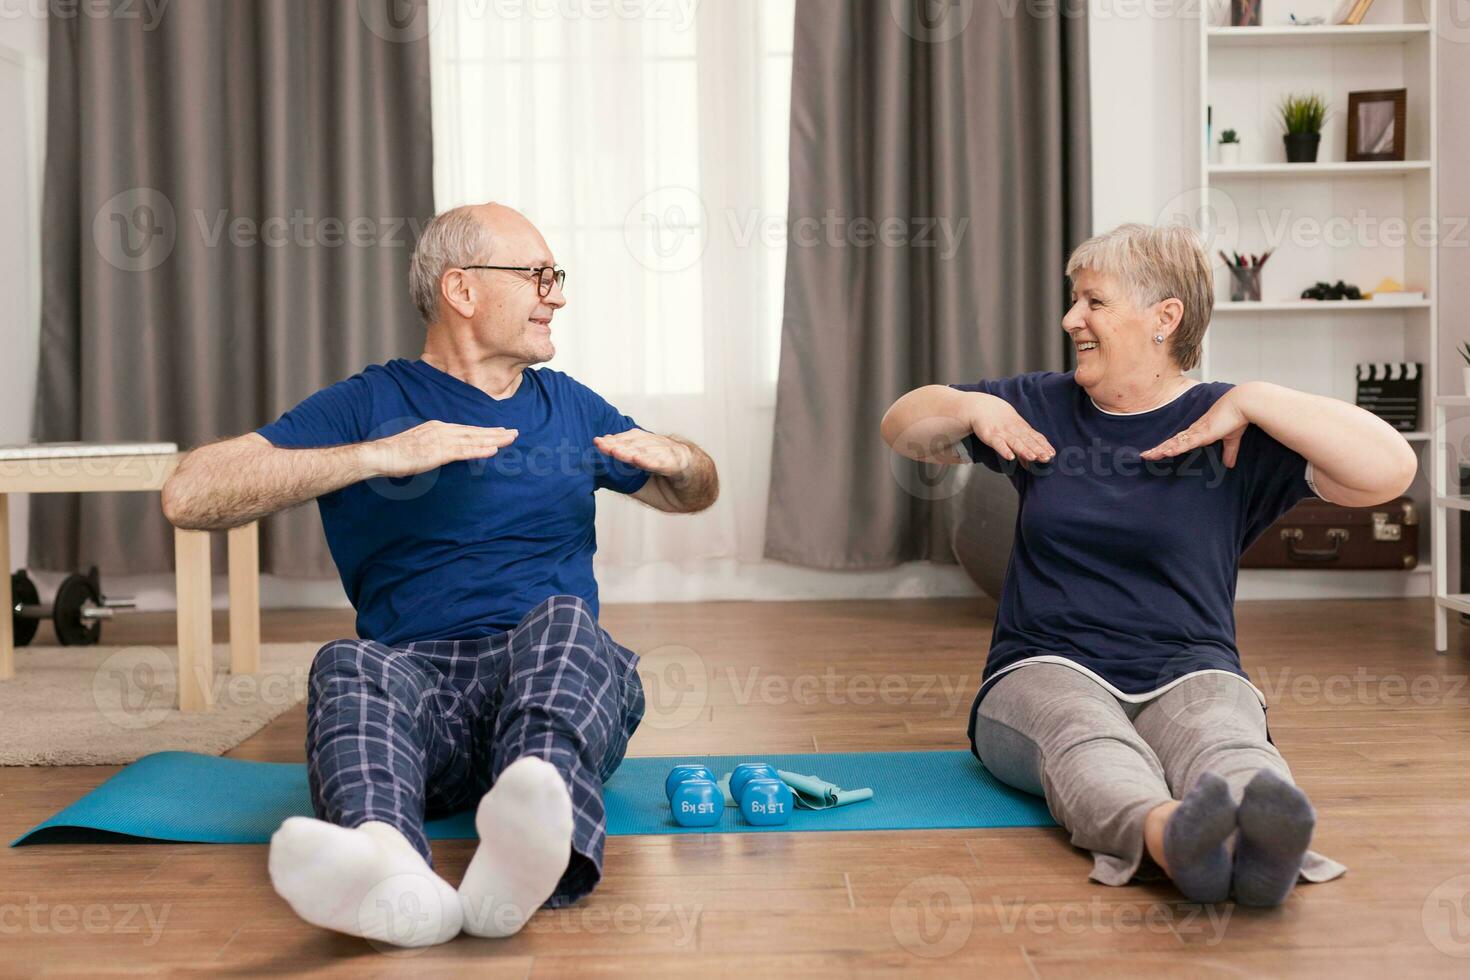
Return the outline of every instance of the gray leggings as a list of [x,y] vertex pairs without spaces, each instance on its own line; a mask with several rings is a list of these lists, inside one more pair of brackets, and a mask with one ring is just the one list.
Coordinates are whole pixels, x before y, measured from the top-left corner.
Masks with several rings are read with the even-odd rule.
[[[1290,781],[1291,773],[1279,751],[1268,740],[1264,711],[1253,689],[1239,677],[1222,672],[1191,675],[1162,694],[1142,703],[1124,702],[1081,671],[1059,664],[1034,662],[1004,674],[986,694],[977,712],[975,738],[980,758],[988,770],[1006,784],[1045,798],[1053,817],[1071,833],[1072,844],[1094,853],[1093,880],[1117,886],[1131,881],[1144,856],[1143,825],[1146,814],[1160,804],[1183,797],[1205,770],[1225,777],[1237,799],[1256,771],[1267,767]],[[1301,870],[1303,880],[1322,881],[1339,876],[1346,868],[1310,851]]]

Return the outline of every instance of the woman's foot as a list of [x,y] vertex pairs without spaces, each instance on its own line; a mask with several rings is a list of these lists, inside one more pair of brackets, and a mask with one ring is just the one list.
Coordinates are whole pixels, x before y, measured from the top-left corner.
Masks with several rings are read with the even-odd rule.
[[443,943],[461,932],[462,907],[454,888],[433,872],[427,862],[397,829],[382,822],[369,822],[352,829],[305,817],[291,817],[272,835],[268,864],[272,886],[301,918],[320,927],[395,946],[418,947]]
[[1296,882],[1315,827],[1315,813],[1304,792],[1272,771],[1263,769],[1254,776],[1244,791],[1237,815],[1240,837],[1235,856],[1234,883],[1237,903],[1247,906],[1274,907],[1283,903]]
[[1224,902],[1229,895],[1232,869],[1227,842],[1237,825],[1236,808],[1225,780],[1215,773],[1205,772],[1170,815],[1163,834],[1163,848],[1166,869],[1179,890],[1192,901],[1205,903]]

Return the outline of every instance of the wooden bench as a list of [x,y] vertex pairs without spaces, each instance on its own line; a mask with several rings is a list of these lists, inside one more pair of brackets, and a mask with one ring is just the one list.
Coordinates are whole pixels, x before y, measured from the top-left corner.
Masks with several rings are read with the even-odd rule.
[[[0,447],[0,554],[8,560],[10,554],[8,493],[159,492],[181,457],[172,443],[104,444],[58,443]],[[208,711],[213,703],[213,639],[211,609],[210,532],[175,529],[178,665],[178,706],[183,712]],[[256,673],[259,668],[259,590],[257,525],[252,523],[228,531],[230,665],[231,673]],[[0,682],[15,677],[10,573],[7,567],[0,581]]]

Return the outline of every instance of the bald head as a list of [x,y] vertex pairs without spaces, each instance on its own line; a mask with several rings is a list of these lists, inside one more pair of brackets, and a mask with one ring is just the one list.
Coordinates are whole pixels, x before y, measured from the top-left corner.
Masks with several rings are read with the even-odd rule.
[[411,259],[410,288],[413,302],[426,323],[437,318],[441,279],[448,270],[467,265],[482,264],[539,266],[551,264],[550,251],[540,233],[526,217],[514,209],[498,203],[489,203],[456,207],[435,216],[424,228]]

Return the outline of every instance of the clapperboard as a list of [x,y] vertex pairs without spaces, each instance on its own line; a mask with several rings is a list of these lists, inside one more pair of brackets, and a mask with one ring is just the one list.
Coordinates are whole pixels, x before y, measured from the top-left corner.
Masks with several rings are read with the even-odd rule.
[[1357,387],[1356,404],[1388,422],[1398,431],[1409,432],[1418,430],[1422,369],[1421,363],[1361,363],[1357,365]]

